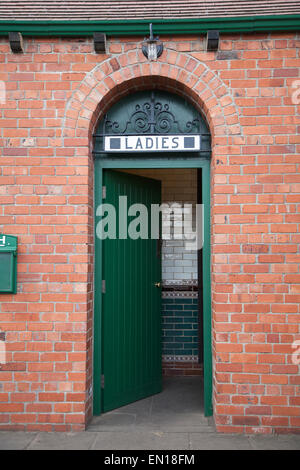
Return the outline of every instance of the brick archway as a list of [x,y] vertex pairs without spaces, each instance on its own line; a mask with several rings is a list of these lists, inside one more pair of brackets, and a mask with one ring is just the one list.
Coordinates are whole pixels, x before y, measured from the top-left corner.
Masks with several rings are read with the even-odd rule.
[[139,50],[135,50],[104,61],[94,68],[85,78],[74,92],[67,105],[64,118],[63,127],[65,137],[89,137],[96,123],[110,106],[129,92],[152,88],[159,88],[177,93],[185,97],[193,103],[205,117],[209,125],[214,143],[217,137],[240,135],[241,131],[238,118],[239,113],[233,97],[226,84],[204,63],[192,57],[188,54],[169,50],[165,51],[157,62],[148,62]]
[[[135,50],[119,56],[107,59],[95,67],[84,79],[73,93],[66,106],[62,129],[62,136],[64,140],[68,139],[68,145],[73,144],[75,151],[79,157],[85,159],[88,184],[88,207],[89,221],[88,242],[90,247],[94,246],[93,209],[93,182],[94,178],[92,152],[92,134],[99,120],[112,105],[123,97],[131,92],[154,88],[176,93],[190,101],[204,116],[209,126],[212,138],[212,181],[214,177],[214,166],[219,164],[224,156],[224,146],[233,144],[235,138],[241,138],[241,128],[239,124],[239,112],[232,95],[226,84],[205,64],[185,53],[168,50],[164,52],[159,61],[149,63],[139,50]],[[90,390],[92,386],[92,356],[93,330],[93,308],[92,304],[93,292],[93,250],[90,248],[90,261],[88,265],[88,272],[91,282],[87,284],[86,289],[87,298],[91,300],[86,305],[87,316],[86,354],[86,391]],[[86,392],[85,411],[85,421],[88,422],[92,414],[92,395]]]

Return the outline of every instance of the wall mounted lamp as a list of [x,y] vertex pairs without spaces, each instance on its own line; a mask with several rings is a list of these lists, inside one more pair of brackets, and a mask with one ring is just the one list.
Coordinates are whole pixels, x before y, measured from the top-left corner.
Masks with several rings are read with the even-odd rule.
[[150,34],[149,38],[144,38],[144,40],[142,44],[142,51],[144,55],[149,61],[154,61],[158,59],[161,55],[163,51],[163,45],[158,36],[154,38],[152,28],[152,22],[150,25]]

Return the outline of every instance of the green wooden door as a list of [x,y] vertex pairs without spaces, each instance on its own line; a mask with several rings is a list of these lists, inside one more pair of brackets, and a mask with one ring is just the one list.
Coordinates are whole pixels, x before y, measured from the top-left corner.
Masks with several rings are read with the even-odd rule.
[[[158,241],[151,238],[150,224],[151,216],[151,204],[160,204],[161,196],[161,186],[160,181],[111,170],[104,170],[104,182],[106,189],[106,195],[104,203],[113,205],[116,210],[116,239],[109,238],[103,239],[103,278],[105,282],[105,292],[102,296],[103,315],[102,332],[102,372],[103,376],[102,411],[108,411],[159,392],[162,386],[161,353],[161,289],[154,284],[161,281],[161,260]],[[145,238],[127,238],[124,230],[140,213],[135,216],[128,216],[128,223],[124,222],[125,212],[123,197],[119,214],[119,196],[127,196],[127,210],[135,203],[141,203],[147,208],[149,236]],[[139,232],[142,228],[137,225],[135,232]]]

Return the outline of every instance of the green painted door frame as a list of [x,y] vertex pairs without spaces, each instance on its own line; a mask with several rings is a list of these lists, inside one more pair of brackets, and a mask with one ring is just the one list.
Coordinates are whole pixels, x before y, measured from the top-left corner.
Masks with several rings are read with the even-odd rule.
[[[95,161],[95,194],[94,198],[95,206],[95,221],[97,208],[102,202],[102,191],[103,169],[154,169],[165,168],[169,169],[198,168],[202,168],[202,202],[204,206],[204,230],[203,263],[202,267],[203,271],[203,302],[204,359],[203,363],[204,371],[204,410],[205,416],[211,416],[213,412],[212,405],[212,354],[211,339],[212,335],[211,328],[211,290],[210,247],[210,160],[206,158],[194,158],[178,158],[167,158],[163,155],[159,158],[146,158],[144,154],[141,159],[137,158],[131,159],[124,158],[120,159],[97,158]],[[97,237],[95,233],[94,298],[94,365],[93,369],[94,381],[94,415],[101,415],[101,372],[102,331],[101,327],[102,321],[102,242]]]

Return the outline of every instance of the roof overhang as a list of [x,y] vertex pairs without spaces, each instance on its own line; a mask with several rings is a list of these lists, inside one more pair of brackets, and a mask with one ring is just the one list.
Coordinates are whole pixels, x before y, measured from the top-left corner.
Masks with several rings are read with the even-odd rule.
[[183,35],[204,34],[209,30],[217,30],[221,33],[240,33],[286,31],[300,31],[300,14],[292,15],[267,15],[261,16],[210,18],[167,19],[127,20],[67,21],[51,20],[53,21],[29,20],[20,21],[4,20],[0,21],[0,35],[7,35],[11,32],[19,32],[25,36],[91,36],[98,31],[104,33],[109,36],[138,36],[147,34],[149,31],[149,23],[153,23],[155,34],[166,35]]

